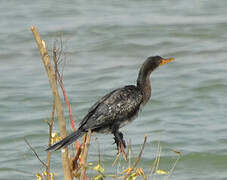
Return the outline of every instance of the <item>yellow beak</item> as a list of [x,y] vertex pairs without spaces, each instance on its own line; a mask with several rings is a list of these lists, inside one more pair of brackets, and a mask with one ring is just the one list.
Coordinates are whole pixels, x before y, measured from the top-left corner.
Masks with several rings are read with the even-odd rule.
[[163,65],[170,62],[174,60],[174,58],[168,58],[166,59],[162,59],[160,65]]

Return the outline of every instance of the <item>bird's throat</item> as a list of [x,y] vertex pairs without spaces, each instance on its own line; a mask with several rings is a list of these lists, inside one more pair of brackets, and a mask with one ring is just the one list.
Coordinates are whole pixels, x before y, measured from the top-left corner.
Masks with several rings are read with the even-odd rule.
[[142,87],[143,97],[144,95],[143,104],[144,105],[149,101],[151,94],[151,89],[150,80],[149,76],[147,76],[145,82]]
[[151,95],[151,89],[150,76],[151,72],[149,72],[145,75],[141,76],[138,77],[137,82],[137,87],[142,91],[143,95],[143,103],[141,104],[145,105],[149,100]]

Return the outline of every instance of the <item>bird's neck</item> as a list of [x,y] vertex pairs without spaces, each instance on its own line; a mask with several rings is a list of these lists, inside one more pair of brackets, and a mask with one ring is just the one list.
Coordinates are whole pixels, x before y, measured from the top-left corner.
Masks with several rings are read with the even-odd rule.
[[137,81],[137,87],[142,91],[143,95],[143,105],[145,105],[148,101],[150,98],[151,94],[151,90],[150,75],[152,71],[143,71],[143,69],[141,69],[138,76]]

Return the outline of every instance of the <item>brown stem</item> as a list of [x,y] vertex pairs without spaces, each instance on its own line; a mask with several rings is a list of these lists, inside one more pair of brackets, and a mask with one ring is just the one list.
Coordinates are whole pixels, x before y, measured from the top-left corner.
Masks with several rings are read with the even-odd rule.
[[147,136],[145,136],[144,139],[144,141],[140,152],[133,166],[134,169],[136,167],[138,163],[141,158],[142,154],[144,150],[147,139]]
[[83,150],[82,156],[81,159],[81,174],[80,178],[81,180],[85,180],[87,179],[86,175],[87,163],[87,159],[88,149],[90,141],[91,134],[91,130],[89,129],[87,137],[85,143]]
[[[63,108],[61,102],[57,87],[57,82],[55,76],[55,74],[51,66],[50,57],[49,57],[47,49],[45,43],[41,38],[35,26],[33,26],[31,27],[31,31],[32,31],[42,58],[48,77],[54,99],[59,125],[61,137],[65,138],[67,134],[66,131],[66,124],[64,116]],[[64,172],[64,179],[67,180],[72,180],[72,175],[70,169],[69,159],[68,154],[68,149],[66,148],[62,150],[62,161]]]
[[[52,112],[50,121],[48,122],[49,128],[49,139],[48,146],[52,145],[51,144],[52,134],[52,129],[54,120],[55,110],[55,103],[53,102],[52,108]],[[47,176],[48,180],[50,179],[50,163],[51,155],[51,151],[48,151],[46,166],[46,168]]]

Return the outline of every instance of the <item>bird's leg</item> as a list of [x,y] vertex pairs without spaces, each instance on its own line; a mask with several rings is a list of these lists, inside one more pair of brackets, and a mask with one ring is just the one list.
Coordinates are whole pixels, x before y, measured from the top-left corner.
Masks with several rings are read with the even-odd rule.
[[123,145],[123,148],[126,148],[126,144],[123,138],[123,133],[122,133],[118,131],[117,130],[114,134],[114,139],[117,146],[118,147],[121,145]]
[[114,139],[117,146],[118,151],[118,155],[120,155],[122,153],[125,159],[126,160],[127,160],[127,156],[124,150],[125,147],[126,149],[126,144],[124,139],[123,138],[123,134],[121,132],[117,131],[116,131],[112,134],[114,134]]

